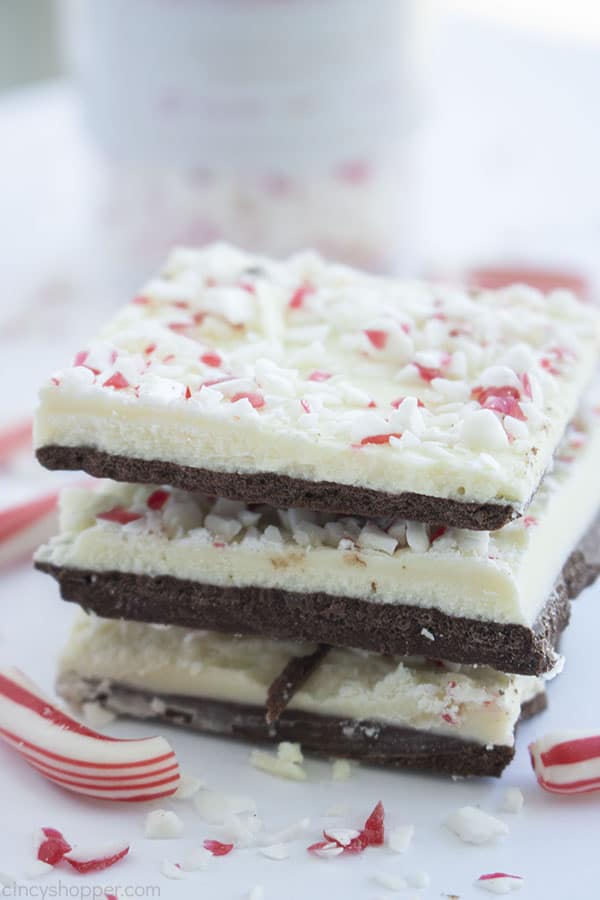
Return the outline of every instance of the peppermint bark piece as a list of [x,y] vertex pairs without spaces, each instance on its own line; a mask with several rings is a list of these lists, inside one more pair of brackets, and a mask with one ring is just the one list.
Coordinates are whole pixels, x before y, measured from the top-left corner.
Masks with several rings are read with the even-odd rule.
[[290,661],[316,650],[314,645],[254,638],[242,638],[176,628],[158,629],[138,623],[122,623],[79,615],[60,663],[58,690],[71,702],[97,701],[116,713],[142,718],[160,718],[189,728],[257,742],[287,740],[301,743],[305,750],[329,756],[344,756],[378,764],[407,768],[423,768],[446,773],[499,775],[514,754],[514,730],[522,711],[532,713],[546,703],[541,678],[504,675],[484,667],[436,665],[421,659],[400,659],[333,647],[295,694],[277,720],[268,725],[265,715],[268,688]]
[[160,483],[240,500],[374,517],[391,515],[437,524],[480,530],[495,530],[526,510],[598,360],[600,320],[597,311],[563,290],[546,295],[525,286],[475,293],[450,287],[378,278],[301,253],[282,263],[251,256],[222,244],[199,250],[175,249],[161,272],[68,367],[56,373],[42,390],[35,437],[39,460],[50,468],[82,468],[95,475],[133,482]]
[[393,519],[368,520],[296,509],[277,509],[163,488],[118,484],[103,485],[97,492],[70,490],[63,494],[61,534],[38,552],[36,565],[59,580],[63,597],[107,617],[351,646],[388,654],[412,654],[494,666],[497,670],[533,674],[551,670],[557,662],[555,644],[570,615],[567,588],[572,596],[598,575],[597,559],[588,550],[596,545],[600,522],[594,521],[600,502],[597,461],[600,456],[600,417],[593,402],[570,426],[560,446],[553,472],[547,475],[527,515],[493,533],[476,532]]

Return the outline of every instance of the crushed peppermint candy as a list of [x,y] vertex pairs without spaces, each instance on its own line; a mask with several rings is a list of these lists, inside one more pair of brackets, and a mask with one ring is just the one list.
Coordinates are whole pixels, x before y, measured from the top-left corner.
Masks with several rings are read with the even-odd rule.
[[129,852],[130,847],[128,843],[115,842],[88,848],[75,848],[62,858],[80,874],[96,873],[111,867],[124,858]]
[[501,812],[517,814],[522,810],[524,803],[524,799],[522,791],[516,787],[509,787],[504,793],[500,807]]
[[47,827],[43,827],[36,836],[37,854],[37,860],[49,865],[53,866],[57,865],[72,848],[71,844],[69,843],[61,832],[53,828]]
[[234,845],[231,843],[224,843],[220,841],[212,839],[205,839],[202,846],[214,856],[224,856],[229,854],[234,849]]
[[161,874],[165,877],[174,880],[184,880],[187,876],[186,872],[181,865],[174,863],[167,859],[163,859],[161,863]]
[[482,875],[478,878],[477,883],[480,887],[491,893],[500,895],[507,894],[522,887],[523,881],[523,877],[500,872],[495,872]]
[[116,506],[111,509],[97,514],[96,518],[105,521],[114,522],[122,525],[126,525],[141,519],[144,517],[140,514],[129,511],[120,506]]
[[505,823],[476,807],[470,806],[465,806],[452,813],[443,824],[465,843],[476,844],[482,844],[487,843],[500,836],[506,836],[509,832],[509,828]]
[[283,843],[278,843],[262,847],[258,850],[262,855],[269,859],[279,861],[289,858],[289,849],[287,845]]
[[409,847],[413,838],[415,830],[414,825],[409,824],[396,827],[388,831],[386,844],[389,848],[396,853],[404,853]]
[[256,813],[256,803],[254,799],[246,795],[230,794],[201,787],[194,795],[194,805],[200,817],[209,824],[222,825],[231,817],[243,813]]
[[149,812],[146,816],[144,828],[146,837],[152,839],[176,838],[182,834],[184,829],[184,823],[175,813],[169,810],[161,809],[157,809]]

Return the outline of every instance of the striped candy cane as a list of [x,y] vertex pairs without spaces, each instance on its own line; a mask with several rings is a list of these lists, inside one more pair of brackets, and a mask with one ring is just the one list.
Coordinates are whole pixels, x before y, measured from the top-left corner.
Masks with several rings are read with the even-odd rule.
[[94,731],[67,715],[47,700],[37,687],[19,669],[0,669],[0,736],[34,768],[51,781],[76,793],[107,800],[140,801],[152,800],[173,795],[179,786],[180,778],[179,768],[174,752],[166,739],[159,736],[144,739],[120,740],[106,736]]
[[541,787],[550,792],[560,794],[572,794],[593,792],[600,789],[600,735],[586,732],[566,732],[548,734],[529,745],[530,758],[538,781]]

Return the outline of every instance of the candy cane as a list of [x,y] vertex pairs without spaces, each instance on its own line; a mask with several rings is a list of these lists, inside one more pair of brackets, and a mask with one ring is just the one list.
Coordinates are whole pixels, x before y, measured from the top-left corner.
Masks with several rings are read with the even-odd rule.
[[31,446],[32,438],[32,420],[27,420],[14,425],[12,425],[0,431],[0,464],[4,464],[20,450]]
[[593,792],[600,789],[600,735],[586,732],[550,733],[529,745],[530,758],[538,781],[541,787],[550,792],[560,794],[572,794]]
[[0,569],[28,559],[36,548],[57,530],[57,521],[58,493],[54,492],[0,511]]
[[108,800],[145,801],[174,795],[180,781],[179,767],[174,752],[165,738],[159,736],[143,739],[121,740],[105,736],[88,728],[54,706],[26,676],[17,669],[0,669],[0,736],[34,768],[54,783],[77,793]]

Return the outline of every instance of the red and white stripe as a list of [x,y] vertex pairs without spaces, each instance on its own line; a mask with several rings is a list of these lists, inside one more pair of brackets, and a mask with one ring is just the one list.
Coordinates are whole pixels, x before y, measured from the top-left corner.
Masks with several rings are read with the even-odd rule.
[[566,732],[548,734],[529,745],[530,758],[538,781],[541,787],[550,792],[560,794],[571,794],[586,793],[600,790],[600,735],[586,732]]
[[54,492],[0,511],[0,569],[29,559],[38,546],[54,534],[58,526],[58,492]]
[[12,425],[0,430],[0,465],[7,463],[10,459],[20,451],[27,448],[31,449],[33,424],[31,420],[26,420]]
[[54,706],[24,674],[15,669],[1,669],[0,674],[0,736],[34,768],[54,783],[74,792],[107,800],[143,801],[172,796],[180,784],[179,767],[173,750],[164,737],[125,740],[108,737],[88,728]]

